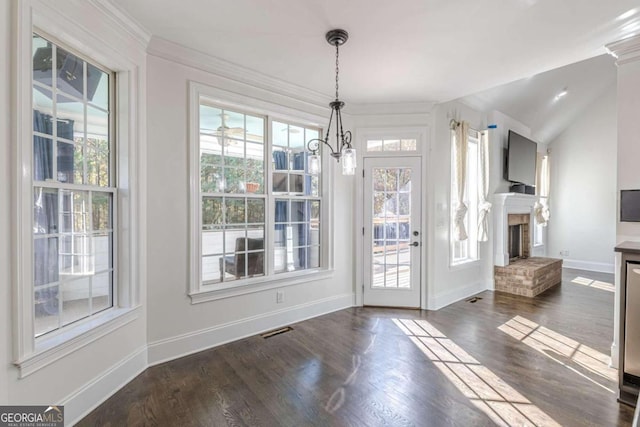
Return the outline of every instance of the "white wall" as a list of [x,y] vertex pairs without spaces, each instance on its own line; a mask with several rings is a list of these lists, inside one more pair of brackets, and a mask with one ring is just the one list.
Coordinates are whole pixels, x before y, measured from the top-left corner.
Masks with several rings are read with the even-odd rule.
[[353,251],[353,177],[343,177],[338,171],[324,170],[335,179],[329,192],[334,194],[333,226],[330,231],[335,242],[334,271],[332,278],[283,287],[285,303],[276,304],[276,289],[196,304],[192,304],[187,292],[190,273],[188,269],[188,218],[189,214],[188,193],[188,82],[192,81],[327,117],[329,108],[300,102],[292,98],[225,78],[150,54],[148,61],[148,137],[150,143],[148,170],[149,196],[148,241],[149,279],[147,337],[150,347],[149,355],[150,363],[155,363],[278,326],[285,323],[352,305],[354,288]]
[[10,38],[11,25],[10,14],[11,2],[4,1],[0,3],[0,139],[4,143],[0,145],[0,236],[4,236],[0,241],[0,308],[0,367],[0,405],[8,403],[8,377],[9,371],[6,367],[10,365],[12,357],[12,346],[11,337],[12,325],[11,318],[12,312],[10,287],[11,283],[11,242],[9,238],[11,231],[10,212],[11,174],[12,168],[10,159],[11,155],[11,147],[10,106]]
[[598,271],[613,272],[614,262],[615,231],[617,214],[616,205],[616,169],[617,111],[615,86],[611,86],[564,131],[553,141],[549,144],[551,168],[550,220],[548,227],[549,255],[553,257],[561,257],[560,251],[569,251],[563,266]]
[[[146,317],[144,306],[138,309],[139,316],[129,323],[95,341],[23,378],[19,378],[19,371],[12,363],[14,359],[14,342],[9,335],[16,329],[11,326],[13,300],[11,286],[30,286],[10,279],[8,274],[16,264],[15,251],[8,250],[15,228],[15,218],[10,223],[8,219],[13,212],[8,202],[9,195],[18,188],[16,167],[17,163],[8,156],[8,149],[13,147],[17,139],[7,133],[17,134],[18,123],[7,124],[8,111],[15,110],[15,104],[9,101],[10,87],[14,89],[16,85],[10,84],[8,67],[14,68],[18,62],[15,57],[10,61],[0,60],[0,130],[3,141],[0,159],[0,234],[2,238],[0,249],[0,338],[2,345],[0,353],[0,404],[64,404],[67,422],[75,420],[132,378],[146,365],[145,341],[146,337]],[[31,38],[29,24],[18,17],[18,10],[24,11],[26,18],[33,10],[50,27],[44,28],[64,39],[82,39],[82,46],[90,46],[92,41],[79,36],[85,28],[91,28],[91,37],[95,37],[114,49],[140,71],[141,96],[144,97],[145,51],[133,37],[89,2],[77,0],[59,0],[54,3],[24,0],[2,1],[0,8],[0,43],[4,56],[8,51],[8,29],[13,27],[11,34],[11,45],[16,46],[17,22],[24,24],[25,37]],[[144,298],[145,292],[144,275],[140,275],[140,293]],[[133,134],[132,144],[143,144],[144,140]],[[83,23],[81,27],[68,27],[67,22]],[[144,113],[144,100],[136,106]],[[138,124],[144,129],[144,117]],[[9,7],[15,12],[8,15]],[[31,144],[30,139],[23,143]],[[106,54],[104,49],[99,54]]]

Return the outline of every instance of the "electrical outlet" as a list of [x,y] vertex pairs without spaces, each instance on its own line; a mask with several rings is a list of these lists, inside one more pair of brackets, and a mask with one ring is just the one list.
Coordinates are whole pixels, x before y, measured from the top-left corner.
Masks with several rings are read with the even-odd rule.
[[568,257],[570,253],[568,250],[561,250],[560,252],[560,256],[564,257]]
[[276,294],[276,303],[283,303],[284,301],[284,291],[277,291]]

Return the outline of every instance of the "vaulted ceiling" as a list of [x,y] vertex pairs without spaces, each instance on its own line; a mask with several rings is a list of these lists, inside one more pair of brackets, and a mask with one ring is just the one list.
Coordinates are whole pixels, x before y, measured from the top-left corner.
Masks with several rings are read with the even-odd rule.
[[361,104],[436,101],[446,101],[602,54],[606,44],[640,31],[640,8],[636,0],[596,1],[572,0],[403,0],[399,2],[363,0],[243,0],[223,1],[201,0],[161,1],[154,0],[110,0],[157,37],[166,39],[249,69],[328,95],[333,94],[334,50],[324,39],[325,31],[342,27],[350,33],[350,39],[341,49],[341,98],[348,102]]

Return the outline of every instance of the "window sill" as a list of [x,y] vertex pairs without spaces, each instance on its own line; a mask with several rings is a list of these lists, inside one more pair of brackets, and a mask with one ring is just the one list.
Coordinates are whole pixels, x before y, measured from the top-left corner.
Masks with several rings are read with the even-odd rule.
[[477,267],[480,266],[480,259],[472,259],[470,260],[460,261],[449,265],[449,271],[453,271],[464,270]]
[[[305,283],[306,282],[327,279],[333,277],[333,270],[317,269],[313,270],[277,275],[266,278],[262,277],[258,279],[248,279],[235,283],[234,281],[232,286],[227,285],[225,288],[211,289],[203,289],[189,293],[191,304],[195,304],[249,294],[262,291]],[[214,287],[219,285],[207,285],[207,287]]]
[[20,372],[19,377],[23,378],[45,367],[71,353],[122,327],[138,318],[139,314],[139,308],[117,308],[109,311],[93,319],[88,320],[50,337],[45,337],[36,340],[35,349],[33,353],[25,356],[14,362]]

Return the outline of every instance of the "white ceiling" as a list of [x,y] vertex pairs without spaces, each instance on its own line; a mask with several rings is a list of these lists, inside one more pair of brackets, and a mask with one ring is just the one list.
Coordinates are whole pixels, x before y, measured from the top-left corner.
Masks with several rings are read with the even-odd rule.
[[[498,110],[526,125],[532,130],[532,138],[539,142],[549,143],[563,131],[580,114],[608,90],[615,91],[616,73],[615,58],[606,54],[579,62],[480,92],[461,98],[460,101],[479,111]],[[557,100],[555,96],[565,89],[568,93]]]
[[334,50],[324,39],[325,31],[341,27],[350,33],[350,40],[341,50],[341,98],[349,104],[446,101],[602,54],[604,45],[640,31],[640,8],[637,0],[447,0],[410,0],[396,1],[348,0],[243,0],[223,1],[201,0],[111,0],[154,35],[264,74],[328,95],[333,94]]

